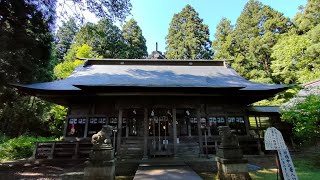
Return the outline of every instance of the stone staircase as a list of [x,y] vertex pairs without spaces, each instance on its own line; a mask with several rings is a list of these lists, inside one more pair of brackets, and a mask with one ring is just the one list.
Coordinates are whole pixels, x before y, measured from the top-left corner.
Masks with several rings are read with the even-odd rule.
[[176,157],[183,158],[195,158],[199,157],[199,151],[200,151],[198,143],[180,143],[179,145],[178,143],[177,153]]
[[144,156],[143,155],[144,139],[142,138],[130,137],[131,138],[124,139],[121,145],[120,144],[120,149],[118,153],[117,152],[117,156],[121,158],[122,159],[140,159]]

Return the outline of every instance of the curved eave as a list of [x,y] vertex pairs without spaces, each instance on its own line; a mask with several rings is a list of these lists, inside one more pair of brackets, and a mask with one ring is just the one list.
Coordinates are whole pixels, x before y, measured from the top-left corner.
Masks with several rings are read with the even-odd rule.
[[[197,94],[201,93],[209,95],[211,94],[230,95],[249,95],[253,96],[258,95],[258,96],[265,95],[273,95],[285,90],[289,88],[285,86],[274,85],[275,87],[270,86],[269,88],[257,88],[235,87],[186,87],[170,86],[172,87],[150,86],[147,87],[143,86],[114,86],[92,85],[74,85],[74,88],[70,89],[55,89],[45,88],[45,86],[39,86],[43,88],[34,87],[33,85],[10,84],[14,87],[27,94],[35,96],[58,95],[64,96],[65,95],[80,95],[100,93],[116,93],[124,95],[137,92],[146,93],[159,93],[168,94],[172,93],[193,94]],[[234,94],[228,94],[232,92]]]
[[34,96],[43,96],[48,95],[71,94],[82,94],[82,93],[80,89],[55,89],[37,88],[33,87],[30,85],[11,84],[9,84],[12,86],[16,88],[20,91],[28,94]]

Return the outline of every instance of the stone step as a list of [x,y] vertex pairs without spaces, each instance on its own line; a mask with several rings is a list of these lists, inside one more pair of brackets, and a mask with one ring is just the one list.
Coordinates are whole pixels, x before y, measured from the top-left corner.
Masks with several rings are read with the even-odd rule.
[[121,144],[121,147],[142,147],[145,145],[143,144]]
[[143,151],[143,148],[126,148],[122,147],[121,146],[120,151]]
[[140,144],[145,142],[143,141],[137,141],[129,140],[131,141],[126,140],[124,141],[123,142],[123,143],[130,144]]

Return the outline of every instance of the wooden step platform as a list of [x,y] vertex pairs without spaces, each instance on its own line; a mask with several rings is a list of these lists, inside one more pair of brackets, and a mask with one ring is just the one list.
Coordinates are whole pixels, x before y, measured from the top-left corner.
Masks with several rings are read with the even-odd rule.
[[59,141],[52,141],[50,142],[40,142],[36,143],[36,148],[34,154],[35,159],[79,159],[88,158],[91,150],[92,144],[89,142],[83,142],[75,141],[77,142]]

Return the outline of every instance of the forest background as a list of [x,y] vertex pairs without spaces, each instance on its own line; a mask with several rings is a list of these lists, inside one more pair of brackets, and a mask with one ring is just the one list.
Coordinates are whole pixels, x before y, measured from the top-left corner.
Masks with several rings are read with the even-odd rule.
[[[94,14],[100,19],[97,23],[84,23],[83,18],[79,12],[69,13],[61,11],[59,15],[65,18],[62,24],[58,27],[55,22],[58,15],[56,11],[57,7],[63,5],[55,0],[44,1],[28,0],[0,0],[0,130],[2,142],[22,135],[33,136],[57,137],[61,136],[67,111],[66,107],[50,103],[37,98],[20,93],[10,85],[16,83],[25,84],[57,80],[68,77],[76,67],[84,62],[75,58],[115,58],[136,59],[148,57],[146,41],[138,24],[133,18],[124,23],[125,18],[130,14],[131,6],[130,0],[105,0],[97,2],[93,0],[73,0],[74,4]],[[210,41],[210,35],[208,25],[204,24],[197,11],[192,6],[187,5],[178,13],[173,16],[166,38],[166,50],[164,54],[167,59],[233,59],[227,62],[243,77],[254,82],[285,84],[302,84],[320,78],[320,0],[308,0],[306,6],[300,7],[293,19],[286,17],[280,12],[256,0],[249,0],[234,25],[229,19],[222,18],[216,29],[213,42]],[[312,107],[316,107],[314,113],[303,127],[295,130],[298,138],[305,137],[309,135],[319,136],[319,110],[320,101],[317,96],[310,99]],[[253,105],[281,105],[295,96],[300,88],[291,88],[285,92],[279,94],[274,98],[258,102]],[[292,113],[283,117],[288,120],[295,118]],[[121,28],[114,24],[122,22]],[[297,125],[302,123],[294,121]]]

